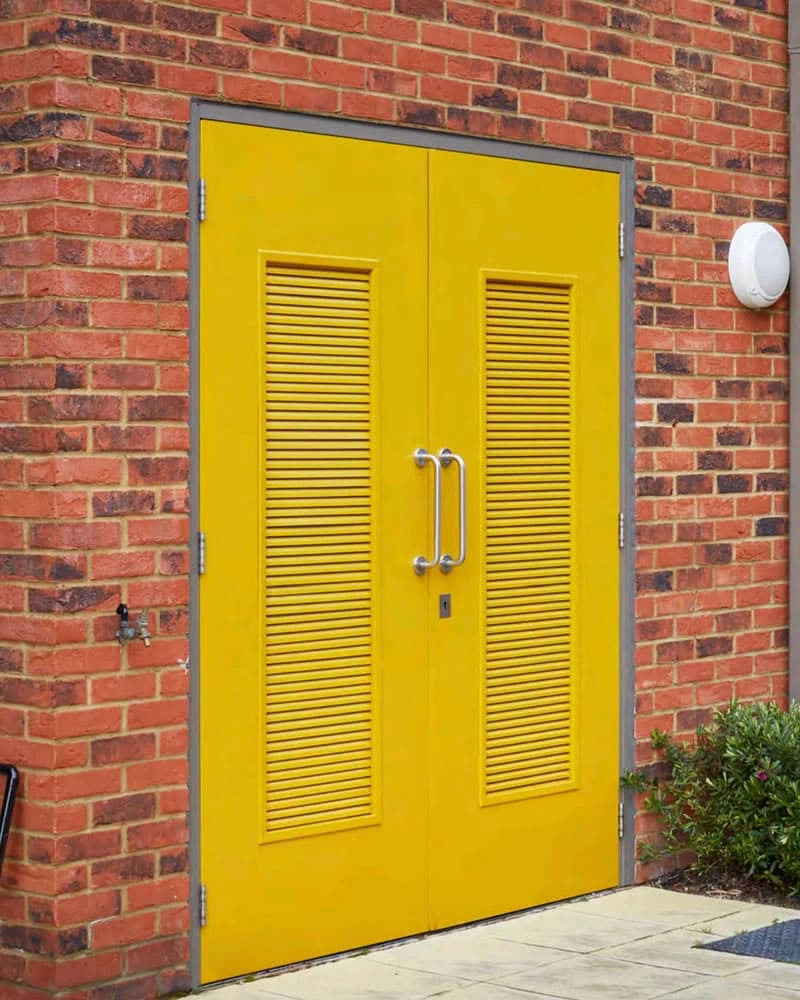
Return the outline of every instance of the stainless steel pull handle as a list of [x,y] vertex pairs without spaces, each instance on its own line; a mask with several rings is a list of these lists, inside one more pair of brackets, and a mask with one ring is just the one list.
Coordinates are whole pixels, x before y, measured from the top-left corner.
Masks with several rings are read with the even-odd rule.
[[419,575],[424,574],[425,570],[432,568],[440,563],[441,553],[441,464],[439,457],[430,453],[423,448],[418,448],[414,454],[414,458],[418,467],[423,468],[429,460],[434,466],[434,555],[430,561],[423,555],[417,556],[413,561],[415,572]]
[[441,556],[439,563],[442,573],[448,573],[455,567],[461,566],[465,562],[467,550],[466,545],[466,467],[464,459],[459,455],[444,447],[439,453],[439,457],[442,467],[447,468],[453,461],[459,466],[459,556],[455,558],[446,554]]

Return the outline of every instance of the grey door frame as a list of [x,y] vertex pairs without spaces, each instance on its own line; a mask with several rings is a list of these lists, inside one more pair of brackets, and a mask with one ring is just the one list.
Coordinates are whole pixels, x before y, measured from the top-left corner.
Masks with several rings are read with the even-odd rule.
[[[189,177],[190,203],[190,516],[191,561],[190,580],[190,743],[189,756],[190,824],[189,862],[190,866],[191,953],[190,966],[192,986],[200,985],[200,784],[199,705],[200,694],[198,537],[201,526],[199,504],[199,262],[201,173],[199,147],[201,122],[211,121],[343,137],[609,172],[619,175],[621,235],[620,298],[620,535],[624,530],[625,544],[620,549],[620,735],[619,739],[620,773],[634,766],[634,602],[635,598],[634,405],[634,161],[628,157],[575,151],[398,126],[231,105],[194,99],[191,106]],[[635,860],[632,792],[621,790],[619,884],[633,883]],[[213,192],[208,192],[208,213],[213,212]],[[213,899],[207,903],[213,912]]]

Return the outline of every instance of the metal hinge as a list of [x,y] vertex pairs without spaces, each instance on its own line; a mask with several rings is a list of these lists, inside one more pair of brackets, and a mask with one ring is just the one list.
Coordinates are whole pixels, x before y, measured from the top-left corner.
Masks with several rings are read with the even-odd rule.
[[205,883],[199,886],[199,919],[200,927],[202,928],[206,926],[207,918],[207,891]]
[[619,222],[619,255],[620,259],[624,258],[625,252],[625,227],[624,222]]
[[205,221],[206,215],[206,183],[204,179],[200,178],[198,186],[198,207],[199,221],[201,222]]
[[618,805],[618,835],[619,839],[623,839],[624,835],[624,804],[621,800]]
[[623,550],[625,543],[625,516],[624,512],[620,512],[618,516],[618,540],[619,548]]
[[204,531],[198,531],[198,571],[199,575],[204,575],[206,568],[206,539]]

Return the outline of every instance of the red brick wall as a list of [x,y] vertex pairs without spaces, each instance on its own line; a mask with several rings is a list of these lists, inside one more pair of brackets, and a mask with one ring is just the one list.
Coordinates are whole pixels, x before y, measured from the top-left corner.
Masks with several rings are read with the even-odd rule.
[[[213,0],[189,4],[127,0],[0,0],[0,433],[0,757],[22,766],[22,793],[0,892],[0,990],[7,1000],[51,995],[92,1000],[156,996],[185,986],[188,950],[187,779],[188,434],[187,127],[190,96],[413,125],[635,157],[637,172],[637,730],[640,762],[650,760],[646,737],[654,726],[688,732],[727,698],[786,698],[787,312],[782,306],[759,315],[738,307],[726,283],[726,245],[738,223],[752,217],[785,226],[787,212],[787,89],[785,0],[621,0],[612,4],[579,0]],[[152,646],[116,647],[114,609],[119,600],[151,609]]]

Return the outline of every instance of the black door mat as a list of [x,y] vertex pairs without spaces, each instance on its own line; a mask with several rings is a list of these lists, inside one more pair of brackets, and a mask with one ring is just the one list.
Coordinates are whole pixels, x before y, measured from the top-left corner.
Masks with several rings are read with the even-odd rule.
[[703,948],[745,956],[765,958],[783,962],[800,964],[800,918],[778,923],[703,945]]

